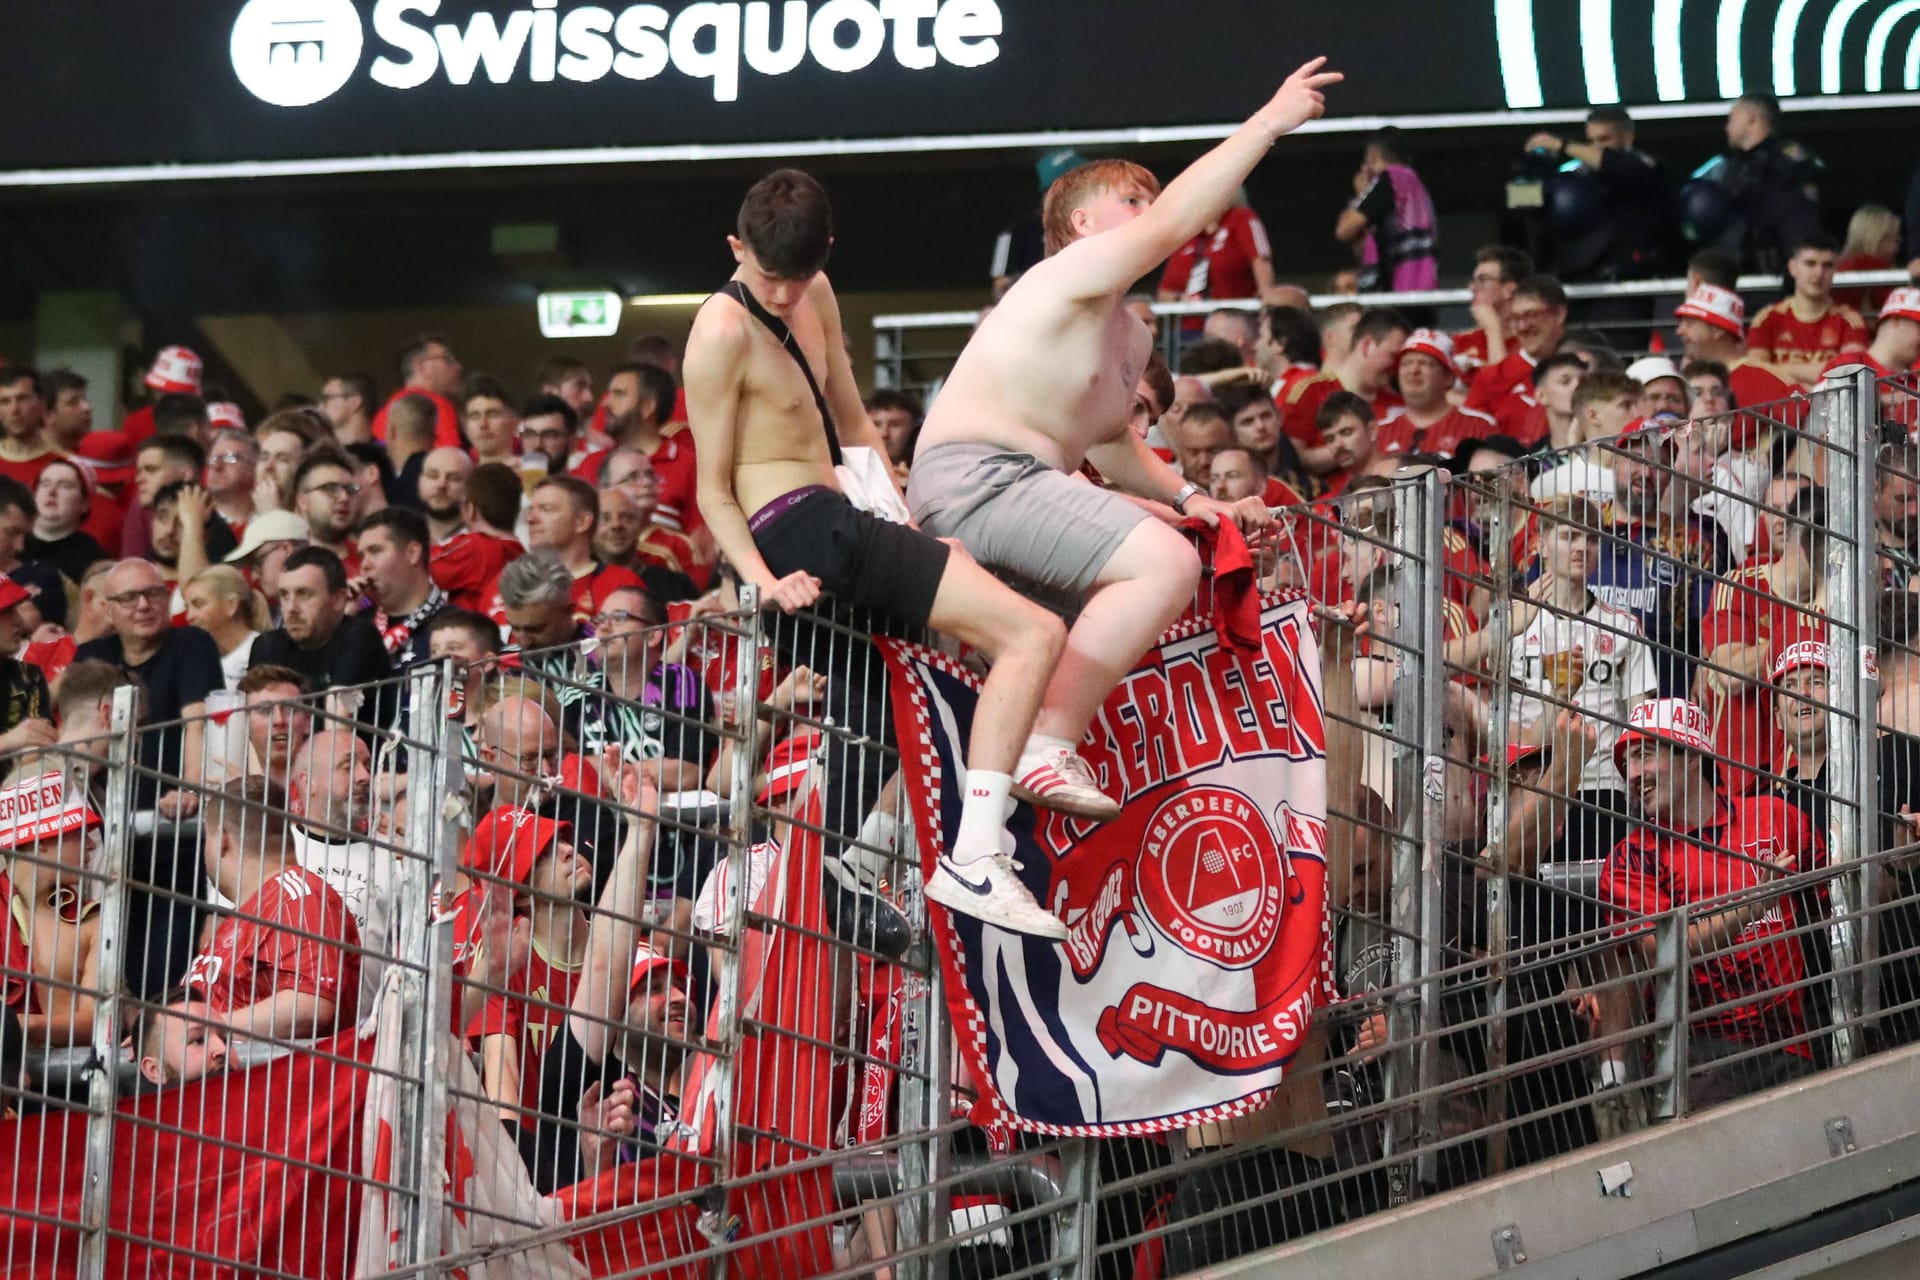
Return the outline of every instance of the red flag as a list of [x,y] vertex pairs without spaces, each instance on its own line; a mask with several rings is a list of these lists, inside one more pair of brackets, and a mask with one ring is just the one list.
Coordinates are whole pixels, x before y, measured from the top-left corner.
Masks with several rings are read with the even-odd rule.
[[[829,935],[820,898],[822,855],[820,836],[803,828],[823,822],[817,768],[808,772],[804,801],[757,905],[774,924],[740,931],[742,1041],[733,1062],[734,1146],[730,1176],[747,1182],[729,1194],[726,1219],[710,1214],[701,1225],[710,1238],[733,1238],[741,1248],[728,1264],[730,1276],[781,1278],[819,1274],[835,1269],[825,1220],[836,1210],[830,1170],[823,1166],[782,1174],[782,1167],[825,1154],[832,1144],[835,1082],[833,995],[848,991],[856,976],[852,955],[810,935]],[[719,1064],[702,1055],[686,1084],[686,1118],[701,1154],[714,1152]],[[718,1036],[717,1011],[708,1036]]]

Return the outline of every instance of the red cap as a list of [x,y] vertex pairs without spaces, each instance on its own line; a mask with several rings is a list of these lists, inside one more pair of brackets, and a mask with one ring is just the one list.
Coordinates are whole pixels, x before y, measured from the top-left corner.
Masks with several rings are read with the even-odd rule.
[[462,860],[463,868],[488,874],[517,885],[526,885],[536,860],[557,840],[571,836],[571,825],[538,816],[529,810],[500,806],[487,813],[473,831]]
[[1660,739],[1690,750],[1710,754],[1713,750],[1711,726],[1705,712],[1690,700],[1678,698],[1657,698],[1643,701],[1631,710],[1627,726],[1615,743],[1614,752],[1616,767],[1622,766],[1627,748],[1632,742],[1644,739]]
[[133,454],[129,439],[123,431],[92,431],[80,439],[78,456],[89,462],[96,481],[103,484],[122,484],[132,478],[134,469]]
[[201,394],[203,366],[201,358],[190,349],[183,346],[169,346],[158,352],[145,378],[145,385],[151,389],[164,394],[171,393]]
[[1737,292],[1717,286],[1702,283],[1692,291],[1674,313],[1676,317],[1700,319],[1739,338],[1745,337],[1745,304]]
[[1403,359],[1410,354],[1418,354],[1430,357],[1439,362],[1450,376],[1458,378],[1458,371],[1454,351],[1454,344],[1450,335],[1433,329],[1422,328],[1414,331],[1400,351],[1399,358]]
[[758,800],[762,804],[771,804],[798,790],[804,781],[820,743],[819,731],[808,730],[789,736],[774,746],[769,756],[766,782]]
[[33,598],[33,592],[4,573],[0,573],[0,611],[1,613]]
[[1666,415],[1636,419],[1626,425],[1619,434],[1616,443],[1649,444],[1656,446],[1665,446],[1670,440],[1672,427],[1678,420]]
[[644,941],[637,946],[629,982],[629,992],[640,985],[657,969],[665,968],[684,986],[691,984],[687,968],[681,961],[656,951]]

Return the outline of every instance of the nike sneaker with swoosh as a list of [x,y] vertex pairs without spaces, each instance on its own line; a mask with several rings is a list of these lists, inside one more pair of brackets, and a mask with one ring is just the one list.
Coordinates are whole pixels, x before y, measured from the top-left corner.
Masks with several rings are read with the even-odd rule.
[[944,855],[938,859],[935,873],[925,884],[925,897],[955,912],[1013,932],[1056,941],[1065,940],[1068,929],[1059,918],[1041,907],[1016,873],[1017,864],[1003,853],[961,864]]

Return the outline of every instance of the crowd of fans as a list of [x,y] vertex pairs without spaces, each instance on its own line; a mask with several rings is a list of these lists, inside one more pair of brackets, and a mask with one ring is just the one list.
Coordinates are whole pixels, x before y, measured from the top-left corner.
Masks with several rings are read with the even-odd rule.
[[[118,689],[141,691],[126,987],[139,998],[126,1044],[141,1077],[160,1088],[343,1030],[374,1010],[393,943],[398,849],[421,802],[400,748],[415,665],[452,658],[464,681],[450,709],[474,801],[458,886],[443,886],[469,984],[456,1018],[535,1187],[548,1193],[635,1158],[674,1123],[695,1026],[712,997],[705,949],[759,892],[821,738],[773,732],[734,704],[743,674],[775,719],[833,705],[840,673],[775,646],[746,674],[736,632],[702,624],[738,608],[737,582],[703,525],[675,349],[647,337],[603,380],[578,360],[550,358],[515,392],[427,334],[400,353],[395,392],[346,371],[250,424],[183,347],[159,352],[145,378],[153,397],[112,429],[95,429],[82,378],[0,366],[0,751],[8,763],[4,1040],[42,1051],[88,1043],[101,929],[91,855],[106,807],[100,757]],[[1826,453],[1805,433],[1806,393],[1837,368],[1864,364],[1882,378],[1874,553],[1881,575],[1880,843],[1905,844],[1920,797],[1920,627],[1919,288],[1848,302],[1832,289],[1842,247],[1808,226],[1776,244],[1793,289],[1748,322],[1734,254],[1696,252],[1676,329],[1682,356],[1623,352],[1571,324],[1565,287],[1512,247],[1476,255],[1472,330],[1451,334],[1358,302],[1313,310],[1274,274],[1257,216],[1237,208],[1168,265],[1162,298],[1266,298],[1258,313],[1224,309],[1196,324],[1172,369],[1156,355],[1135,392],[1133,430],[1213,498],[1288,509],[1281,535],[1253,547],[1263,584],[1306,589],[1323,609],[1332,768],[1338,993],[1325,1106],[1378,1100],[1398,939],[1382,928],[1397,785],[1387,756],[1403,642],[1402,558],[1391,544],[1391,481],[1434,465],[1453,473],[1443,541],[1448,963],[1470,967],[1487,952],[1486,871],[1497,861],[1523,885],[1507,918],[1528,959],[1515,980],[1508,1137],[1459,1143],[1441,1181],[1570,1150],[1610,1123],[1596,1099],[1643,1068],[1628,1051],[1527,1064],[1647,1018],[1622,972],[1651,960],[1649,935],[1608,929],[1742,892],[1693,920],[1696,1104],[1764,1087],[1827,1061],[1827,1008],[1808,980],[1832,961],[1808,936],[1829,907],[1818,886],[1754,892],[1822,864],[1830,830]],[[1374,140],[1337,231],[1381,288],[1432,285],[1433,214],[1398,138]],[[1310,1213],[1283,1199],[1192,1236],[1167,1262],[1194,1266],[1381,1202],[1373,1174]],[[1639,192],[1651,183],[1622,114],[1596,112],[1584,143],[1537,137],[1534,146]],[[871,856],[831,871],[850,899],[890,895],[900,796],[891,782],[852,821]],[[1234,1175],[1270,1192],[1378,1156],[1364,1133],[1340,1153],[1264,1152]],[[911,477],[923,405],[883,390],[865,405],[902,485]],[[709,821],[744,778],[775,821],[735,863]],[[1882,973],[1883,1043],[1912,1039],[1920,976],[1909,958]],[[829,925],[884,958],[893,948],[870,912],[829,910]],[[1746,155],[1780,152],[1764,103],[1737,108]],[[878,986],[869,969],[837,996],[848,1029]],[[1447,1018],[1487,1018],[1485,990],[1461,983]],[[1897,906],[1877,945],[1896,958],[1916,930]],[[1492,775],[1512,785],[1500,831],[1484,800]],[[1889,867],[1882,902],[1913,899],[1912,872]],[[1553,888],[1548,869],[1585,864],[1586,889]],[[1608,244],[1616,275],[1638,271],[1631,244]],[[1220,1208],[1219,1179],[1183,1193]]]

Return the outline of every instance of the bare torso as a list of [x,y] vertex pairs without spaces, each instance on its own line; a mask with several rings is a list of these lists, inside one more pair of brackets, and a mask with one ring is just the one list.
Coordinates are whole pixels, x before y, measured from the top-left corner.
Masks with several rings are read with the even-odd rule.
[[989,443],[1011,452],[1029,453],[1064,471],[1078,468],[1088,449],[1126,432],[1132,400],[1153,345],[1153,332],[1113,296],[1073,298],[1055,277],[1061,255],[1028,271],[998,304],[969,341],[927,417],[918,448],[954,443]]
[[[812,485],[838,488],[820,415],[803,374],[786,349],[742,305],[727,295],[714,295],[701,320],[736,327],[747,340],[748,357],[739,371],[739,395],[734,422],[733,488],[743,513],[749,517],[768,503],[790,491]],[[787,321],[819,384],[827,383],[826,334],[812,299],[804,299]]]

